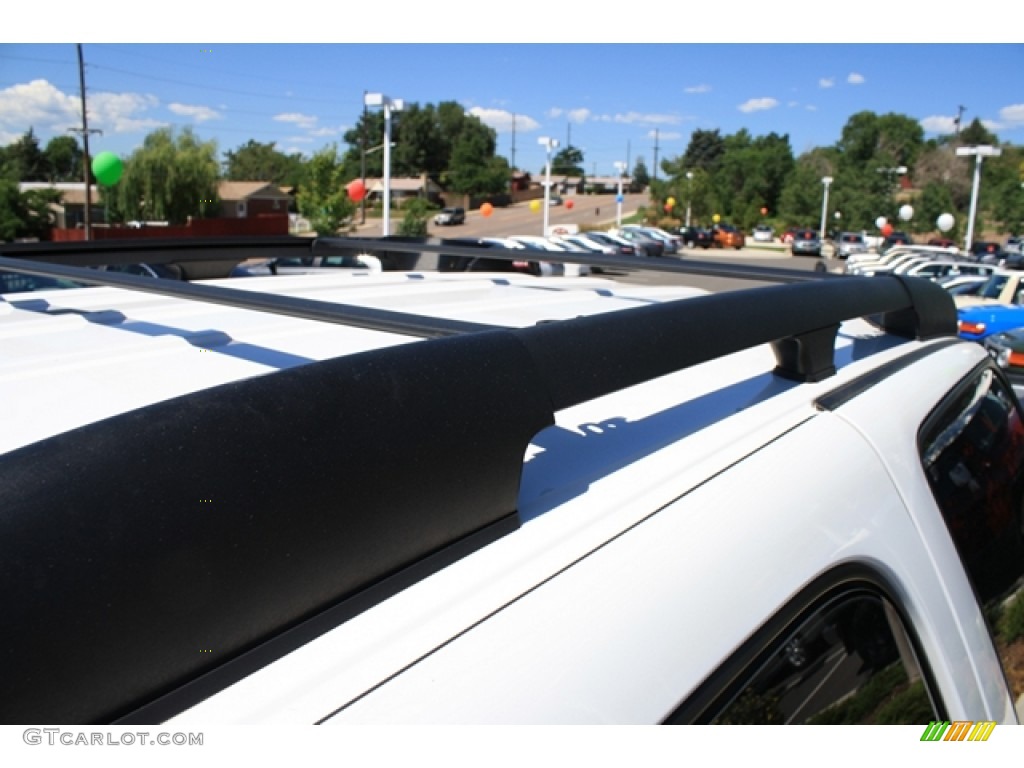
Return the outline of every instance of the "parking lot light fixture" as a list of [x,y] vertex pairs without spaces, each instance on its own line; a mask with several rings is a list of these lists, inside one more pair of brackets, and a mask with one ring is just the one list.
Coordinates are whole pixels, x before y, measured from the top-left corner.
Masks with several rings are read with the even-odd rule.
[[822,182],[824,187],[823,198],[823,202],[819,235],[820,240],[825,241],[825,229],[827,212],[829,188],[830,184],[833,182],[833,178],[827,176],[822,178]]
[[685,221],[685,226],[689,229],[691,221],[692,184],[693,174],[694,173],[689,171],[685,173],[687,180],[687,205]]
[[380,93],[364,93],[364,104],[368,107],[382,107],[385,119],[385,129],[383,149],[383,216],[382,231],[384,236],[388,236],[390,232],[390,219],[391,145],[391,117],[393,112],[401,111],[404,107],[403,99],[394,99]]
[[625,162],[617,161],[613,164],[617,172],[616,221],[616,227],[621,229],[622,219],[622,204],[623,200],[622,187],[622,178],[627,166]]
[[974,156],[976,159],[973,179],[972,192],[965,241],[965,251],[969,254],[973,241],[973,234],[980,183],[982,161],[984,157],[994,157],[1002,154],[1002,149],[988,145],[970,146],[958,147],[956,151],[957,156]]
[[545,180],[544,183],[543,225],[542,236],[547,237],[549,222],[549,218],[551,175],[551,154],[553,149],[559,147],[559,142],[555,139],[548,137],[540,137],[537,142],[546,148]]

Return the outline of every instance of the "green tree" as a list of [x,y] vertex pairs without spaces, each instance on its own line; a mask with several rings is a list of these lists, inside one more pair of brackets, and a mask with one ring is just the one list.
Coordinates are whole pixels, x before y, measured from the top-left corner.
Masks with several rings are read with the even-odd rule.
[[25,182],[32,181],[48,181],[48,166],[46,158],[31,127],[19,139],[5,148],[2,156],[3,166],[0,170],[17,181]]
[[999,144],[996,136],[987,130],[978,118],[975,118],[967,127],[962,130],[959,136],[959,143],[966,146],[979,145],[994,145]]
[[43,189],[20,192],[17,180],[8,172],[0,176],[0,241],[11,241],[21,238],[47,239],[55,221],[55,216],[49,204],[59,202],[60,196],[55,190]]
[[630,185],[630,191],[636,193],[644,190],[650,185],[651,181],[647,167],[643,158],[638,157],[634,166],[632,177],[632,181]]
[[397,235],[411,237],[426,237],[428,233],[428,222],[431,210],[429,202],[422,198],[413,198],[402,205],[403,217],[399,224]]
[[571,145],[558,150],[552,158],[551,165],[551,172],[554,175],[565,176],[584,176],[585,172],[583,167],[584,159],[584,155],[581,149]]
[[287,155],[276,149],[275,142],[262,143],[250,139],[247,143],[232,151],[225,152],[225,164],[226,178],[235,181],[269,181],[279,185],[298,186],[302,183],[305,171],[302,156],[297,153]]
[[[954,203],[949,186],[933,181],[926,184],[921,190],[921,194],[914,202],[914,215],[910,225],[913,232],[918,233],[929,233],[937,231],[936,219],[943,213],[955,214],[958,210]],[[960,234],[960,226],[963,222],[963,218],[959,216],[954,216],[956,223],[954,229],[947,233],[942,233],[942,236],[957,240]]]
[[301,214],[310,221],[312,228],[321,236],[334,236],[345,220],[350,219],[355,211],[355,205],[349,198],[344,187],[343,166],[338,156],[337,146],[333,144],[315,153],[307,165],[307,181],[300,189],[297,196],[298,207]]
[[721,137],[718,129],[710,130],[697,129],[691,134],[691,138],[683,157],[683,165],[688,169],[702,169],[708,172],[714,171],[721,157],[725,151],[725,140]]
[[125,162],[121,180],[113,188],[101,187],[101,199],[107,204],[112,220],[128,220],[133,219],[167,221],[173,224],[185,223],[189,217],[215,216],[218,208],[217,187],[219,169],[216,142],[203,142],[187,127],[177,136],[171,128],[160,128],[146,136],[143,143]]
[[84,181],[83,174],[83,152],[74,138],[69,136],[54,136],[47,144],[43,152],[46,161],[48,180],[55,182],[75,182]]

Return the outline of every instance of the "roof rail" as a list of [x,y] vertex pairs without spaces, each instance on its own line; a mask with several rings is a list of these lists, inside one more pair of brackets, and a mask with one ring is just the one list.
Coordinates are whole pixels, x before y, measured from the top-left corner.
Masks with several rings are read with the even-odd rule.
[[889,332],[925,339],[956,334],[956,312],[946,291],[922,280],[894,276],[765,287],[669,302],[520,329],[482,330],[332,359],[204,390],[81,427],[0,456],[0,537],[5,553],[0,560],[0,646],[19,663],[8,667],[0,713],[3,722],[155,722],[178,712],[518,525],[516,503],[525,449],[537,432],[554,423],[554,412],[748,347],[769,343],[775,348],[778,375],[813,381],[831,375],[836,328],[845,319],[870,316]]

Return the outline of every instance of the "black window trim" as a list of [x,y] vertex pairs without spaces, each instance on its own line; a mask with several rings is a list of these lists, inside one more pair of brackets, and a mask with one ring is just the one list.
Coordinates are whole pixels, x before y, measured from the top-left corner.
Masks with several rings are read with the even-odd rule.
[[748,684],[769,657],[778,651],[780,640],[792,629],[835,600],[857,594],[869,595],[882,598],[893,608],[899,618],[920,669],[922,680],[938,720],[948,720],[948,711],[940,696],[937,682],[907,611],[888,578],[879,571],[863,563],[843,563],[818,576],[787,601],[677,706],[661,723],[668,725],[693,724],[709,724]]

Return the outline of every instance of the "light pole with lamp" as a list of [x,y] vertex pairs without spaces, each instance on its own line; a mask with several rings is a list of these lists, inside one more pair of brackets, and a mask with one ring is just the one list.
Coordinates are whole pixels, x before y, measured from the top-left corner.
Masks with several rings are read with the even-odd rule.
[[687,204],[685,222],[685,227],[689,229],[691,222],[692,183],[693,173],[689,171],[685,173],[687,180]]
[[993,157],[1001,155],[1001,149],[988,145],[958,147],[956,151],[957,156],[975,156],[976,159],[966,237],[965,242],[965,251],[969,253],[973,242],[973,231],[977,205],[977,201],[980,184],[982,161],[984,157]]
[[821,241],[825,241],[825,230],[827,211],[829,188],[830,184],[833,182],[833,178],[827,176],[822,178],[822,182],[824,186],[823,201],[819,237]]
[[364,98],[364,106],[371,107],[379,106],[383,108],[385,120],[385,131],[383,149],[384,154],[383,161],[383,222],[382,229],[384,237],[390,235],[390,152],[392,144],[391,139],[391,118],[392,112],[402,111],[404,104],[403,99],[393,99],[381,93],[365,93]]
[[622,204],[623,200],[622,187],[622,182],[623,174],[627,166],[625,162],[615,161],[614,166],[618,172],[617,176],[616,217],[616,227],[621,229],[622,217]]
[[888,205],[892,196],[893,186],[893,178],[896,176],[901,176],[906,174],[908,170],[907,166],[887,167],[876,168],[877,173],[885,174],[887,181],[887,198],[886,205]]
[[542,236],[547,237],[549,222],[551,162],[551,154],[553,149],[559,147],[558,140],[548,137],[540,137],[537,142],[546,148],[545,180],[544,185],[544,203],[543,226]]

